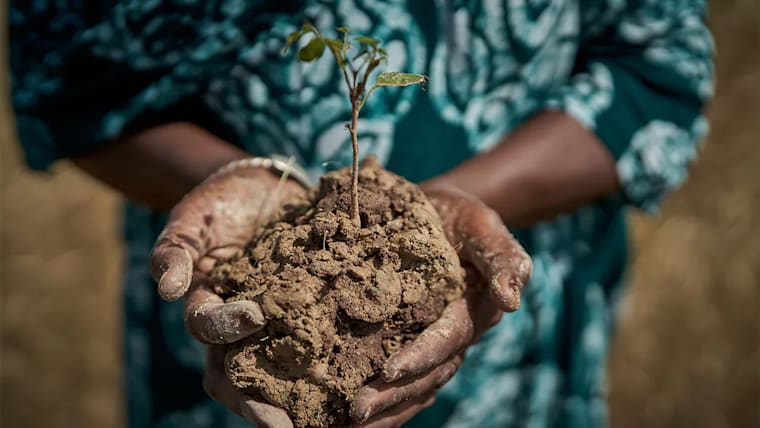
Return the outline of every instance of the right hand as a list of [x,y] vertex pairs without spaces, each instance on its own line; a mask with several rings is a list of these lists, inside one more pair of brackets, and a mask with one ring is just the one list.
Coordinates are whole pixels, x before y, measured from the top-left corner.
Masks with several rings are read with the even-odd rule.
[[256,233],[258,228],[270,221],[283,201],[306,193],[306,189],[293,180],[285,180],[263,168],[244,167],[223,172],[205,181],[189,193],[173,208],[166,226],[158,238],[151,255],[151,268],[160,296],[169,302],[185,296],[185,324],[190,334],[201,342],[209,344],[204,381],[204,386],[211,397],[223,403],[234,412],[264,427],[292,427],[285,411],[264,403],[255,402],[234,388],[224,373],[223,363],[226,344],[232,343],[252,334],[264,326],[265,320],[259,306],[251,301],[225,303],[208,282],[208,274],[218,260],[227,259],[242,252],[246,244]]

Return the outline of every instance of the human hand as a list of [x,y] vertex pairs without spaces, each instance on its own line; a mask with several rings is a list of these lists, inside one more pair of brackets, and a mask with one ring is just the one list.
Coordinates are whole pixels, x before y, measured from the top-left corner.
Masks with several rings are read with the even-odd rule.
[[158,285],[159,294],[166,300],[172,301],[181,297],[188,291],[194,271],[209,272],[218,259],[226,259],[240,252],[261,225],[267,223],[276,212],[282,201],[305,194],[306,189],[296,181],[282,179],[267,169],[253,166],[250,162],[256,159],[243,159],[227,165],[214,174],[186,195],[172,210],[166,226],[158,238],[151,255],[151,271]]
[[433,403],[435,392],[452,377],[461,364],[464,353],[469,346],[477,342],[483,333],[499,321],[504,311],[512,312],[519,307],[521,289],[528,281],[532,266],[528,255],[508,231],[497,214],[476,198],[453,188],[441,186],[422,186],[440,215],[449,241],[458,249],[461,262],[467,271],[468,287],[464,298],[450,304],[439,319],[422,332],[414,341],[388,358],[381,378],[360,389],[355,396],[351,411],[352,418],[362,427],[378,428],[399,426]]
[[[262,328],[266,322],[261,311],[255,303],[244,301],[224,304],[220,296],[214,293],[209,279],[204,273],[196,272],[190,289],[185,297],[185,319],[188,329],[203,342],[208,344],[203,382],[203,386],[208,395],[221,403],[234,413],[263,428],[292,428],[292,423],[285,410],[276,407],[263,401],[258,401],[235,388],[225,372],[225,356],[227,352],[227,344],[218,344],[225,341],[231,343],[244,335],[250,334]],[[209,308],[204,316],[204,307]],[[210,337],[219,340],[210,341]]]
[[211,397],[223,403],[234,412],[263,427],[288,427],[292,426],[285,412],[268,404],[256,402],[235,389],[224,373],[225,344],[232,343],[252,334],[264,326],[265,320],[259,306],[250,300],[226,303],[215,293],[207,275],[218,261],[241,253],[246,243],[253,237],[260,226],[267,223],[276,212],[282,201],[305,194],[304,187],[292,180],[283,180],[267,169],[252,167],[242,161],[221,170],[189,193],[175,207],[151,254],[151,269],[160,294],[165,300],[175,300],[185,295],[185,324],[190,334],[203,343],[209,344],[204,381],[204,387]]

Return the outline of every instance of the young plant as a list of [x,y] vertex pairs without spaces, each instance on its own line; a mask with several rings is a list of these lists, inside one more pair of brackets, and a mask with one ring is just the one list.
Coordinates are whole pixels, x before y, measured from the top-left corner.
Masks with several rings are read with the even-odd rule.
[[[350,29],[338,26],[337,31],[343,35],[342,39],[324,37],[314,26],[306,23],[301,30],[291,33],[287,38],[282,55],[286,54],[289,48],[307,34],[313,35],[312,39],[299,49],[297,56],[300,61],[307,62],[314,61],[322,56],[326,50],[330,51],[337,62],[349,91],[349,99],[351,106],[351,122],[345,126],[351,136],[353,157],[351,191],[351,210],[349,214],[356,225],[361,226],[358,197],[358,166],[359,153],[357,129],[359,114],[372,92],[379,87],[399,87],[425,83],[428,78],[418,74],[395,72],[380,73],[372,86],[367,89],[370,75],[382,63],[387,61],[387,53],[381,46],[377,39],[360,35],[349,38]],[[357,43],[357,48],[353,49],[352,41]]]

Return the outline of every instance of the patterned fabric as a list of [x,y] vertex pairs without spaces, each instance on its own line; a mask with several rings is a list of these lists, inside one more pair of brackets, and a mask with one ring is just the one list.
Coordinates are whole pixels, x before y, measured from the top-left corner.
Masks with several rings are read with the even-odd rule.
[[[533,258],[535,270],[520,311],[508,315],[469,351],[461,371],[439,392],[437,403],[409,423],[410,427],[605,426],[604,364],[626,257],[624,209],[627,204],[653,212],[664,195],[682,182],[707,126],[699,112],[712,91],[712,40],[705,25],[703,0],[441,0],[431,1],[313,0],[291,1],[196,0],[10,1],[13,96],[20,139],[31,167],[43,170],[58,158],[84,153],[120,135],[175,120],[191,121],[256,154],[291,154],[315,176],[348,163],[351,147],[343,126],[350,112],[344,88],[329,57],[305,65],[279,55],[284,37],[306,18],[325,30],[341,25],[385,41],[391,59],[387,69],[427,74],[431,78],[428,91],[389,89],[377,92],[365,108],[361,122],[363,154],[374,153],[390,169],[417,181],[442,173],[475,153],[486,149],[539,110],[562,109],[597,134],[615,156],[623,193],[516,234]],[[201,387],[204,350],[185,333],[180,304],[159,301],[147,269],[147,255],[166,217],[129,203],[124,217],[128,250],[125,296],[126,319],[125,350],[129,424],[133,427],[235,427],[247,424],[207,398]]]

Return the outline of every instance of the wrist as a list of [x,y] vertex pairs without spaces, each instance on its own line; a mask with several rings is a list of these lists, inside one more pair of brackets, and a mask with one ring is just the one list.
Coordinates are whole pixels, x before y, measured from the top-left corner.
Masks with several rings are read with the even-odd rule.
[[311,187],[311,183],[307,174],[292,158],[288,159],[281,156],[274,156],[268,157],[246,157],[233,160],[222,165],[214,172],[210,174],[206,180],[210,181],[222,176],[234,175],[241,176],[258,175],[263,174],[276,180],[285,180],[294,181],[305,188]]

